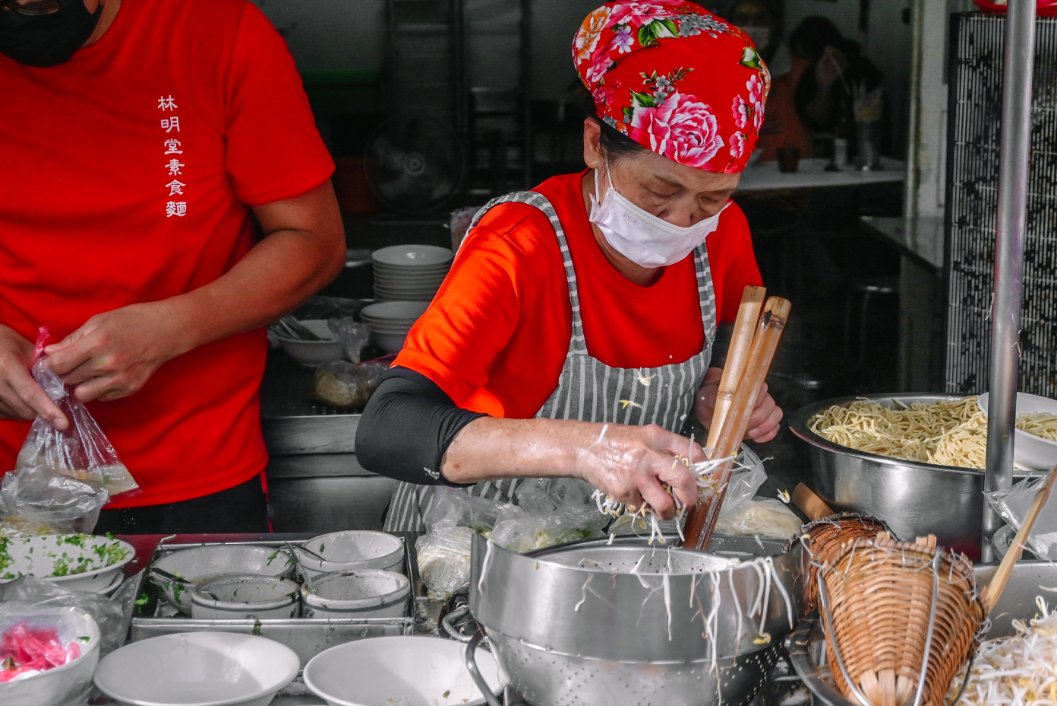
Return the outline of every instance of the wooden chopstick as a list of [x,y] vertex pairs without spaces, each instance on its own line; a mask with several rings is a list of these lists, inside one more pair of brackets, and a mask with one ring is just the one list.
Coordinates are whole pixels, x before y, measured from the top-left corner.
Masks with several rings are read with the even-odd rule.
[[710,541],[728,485],[734,458],[744,437],[754,405],[768,373],[791,308],[790,301],[779,297],[769,297],[766,301],[763,314],[760,318],[743,375],[738,385],[714,447],[712,458],[727,459],[715,472],[716,482],[716,494],[704,502],[699,501],[688,513],[682,546],[703,551]]
[[738,384],[743,374],[757,327],[765,295],[766,288],[748,285],[744,288],[726,360],[721,377],[713,415],[706,445],[706,449],[714,449]]
[[1011,577],[1014,566],[1021,557],[1025,543],[1040,513],[1048,499],[1057,476],[1057,466],[1054,466],[1048,473],[1042,486],[1036,493],[1030,508],[1004,557],[991,580],[981,593],[980,598],[985,610],[988,615],[997,603],[1008,582]]

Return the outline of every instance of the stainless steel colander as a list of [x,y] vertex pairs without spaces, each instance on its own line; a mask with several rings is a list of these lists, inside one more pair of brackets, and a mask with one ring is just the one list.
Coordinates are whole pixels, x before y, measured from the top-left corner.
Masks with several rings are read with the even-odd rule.
[[471,612],[487,633],[487,640],[515,690],[534,706],[610,705],[614,706],[748,704],[760,689],[777,660],[777,646],[795,621],[800,578],[799,548],[781,554],[781,544],[717,537],[709,555],[667,546],[651,546],[635,538],[625,538],[610,545],[595,540],[520,556],[477,537],[474,541],[470,601]]

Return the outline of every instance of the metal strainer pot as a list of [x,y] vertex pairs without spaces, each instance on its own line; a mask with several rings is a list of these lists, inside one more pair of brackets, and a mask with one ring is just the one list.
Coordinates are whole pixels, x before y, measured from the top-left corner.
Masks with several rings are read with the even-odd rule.
[[[756,541],[717,537],[709,555],[669,546],[652,546],[631,537],[610,544],[595,540],[523,555],[502,549],[480,537],[474,537],[469,609],[485,630],[486,639],[515,690],[534,706],[610,705],[615,706],[748,704],[761,688],[777,659],[777,646],[795,622],[800,580],[799,548],[780,555],[781,543],[758,545]],[[479,639],[469,647],[470,657]]]

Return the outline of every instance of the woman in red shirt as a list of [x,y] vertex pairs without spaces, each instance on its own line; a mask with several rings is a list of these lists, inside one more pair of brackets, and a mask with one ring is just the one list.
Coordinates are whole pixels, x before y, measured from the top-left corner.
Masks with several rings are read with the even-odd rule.
[[[671,517],[676,506],[662,484],[667,484],[685,506],[697,501],[696,481],[676,457],[705,458],[701,447],[679,434],[694,417],[710,422],[720,370],[708,367],[718,321],[733,321],[743,287],[760,281],[744,216],[730,200],[758,135],[769,78],[751,42],[741,30],[687,1],[658,0],[640,3],[607,3],[590,14],[574,39],[574,62],[590,97],[591,115],[584,121],[584,172],[550,179],[533,190],[498,198],[479,212],[438,295],[410,333],[391,371],[366,408],[357,432],[357,456],[366,468],[405,480],[392,500],[385,527],[391,531],[421,529],[436,484],[472,485],[473,495],[512,500],[521,478],[566,476],[578,478],[632,506],[648,503],[660,517]],[[752,414],[748,437],[764,442],[776,435],[782,411],[764,394]]]

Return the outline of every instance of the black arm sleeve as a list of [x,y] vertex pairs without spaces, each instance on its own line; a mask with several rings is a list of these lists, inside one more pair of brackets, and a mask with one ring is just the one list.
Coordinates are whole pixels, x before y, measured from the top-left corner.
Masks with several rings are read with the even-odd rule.
[[424,375],[406,368],[393,367],[376,389],[363,412],[356,432],[355,451],[359,463],[367,470],[414,484],[452,485],[439,473],[442,456],[457,433],[470,422],[485,415],[457,407],[444,391]]

